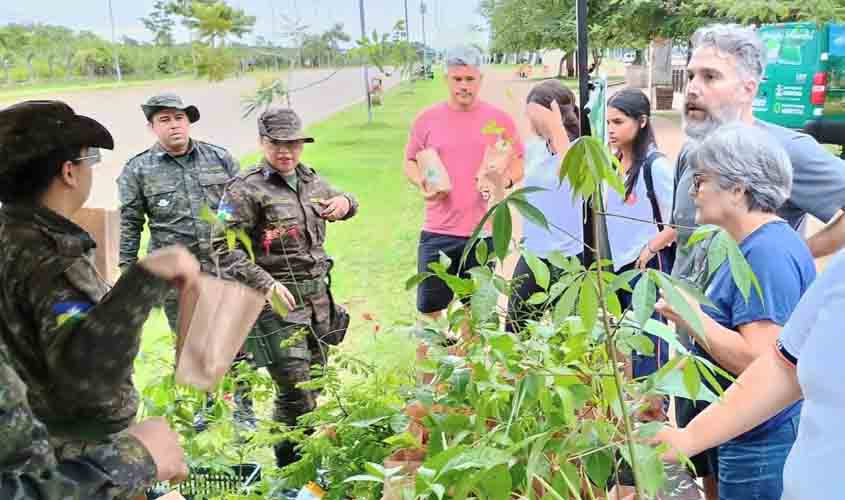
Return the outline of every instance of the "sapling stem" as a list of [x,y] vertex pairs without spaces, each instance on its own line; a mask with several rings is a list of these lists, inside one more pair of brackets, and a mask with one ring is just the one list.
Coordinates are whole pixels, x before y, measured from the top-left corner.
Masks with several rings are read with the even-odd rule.
[[[624,382],[618,367],[619,363],[616,349],[612,340],[616,337],[612,336],[605,296],[604,281],[600,273],[602,268],[598,266],[596,283],[597,281],[599,304],[601,311],[603,325],[606,333],[605,346],[612,365],[616,388],[616,394],[621,408],[625,435],[631,462],[637,498],[641,500],[646,499],[639,477],[639,469],[636,462],[632,423],[626,404],[622,387]],[[600,240],[600,232],[598,223],[599,217],[599,211],[596,203],[601,203],[601,199],[597,195],[590,204],[593,215],[593,228],[596,251],[596,261],[601,263],[602,259]]]

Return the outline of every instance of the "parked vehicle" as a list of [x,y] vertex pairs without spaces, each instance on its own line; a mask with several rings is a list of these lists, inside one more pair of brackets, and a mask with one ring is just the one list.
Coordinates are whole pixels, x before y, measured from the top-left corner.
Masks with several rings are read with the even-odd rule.
[[768,63],[765,74],[754,102],[754,115],[763,120],[786,127],[805,131],[823,143],[842,145],[845,152],[845,25],[828,23],[818,25],[814,22],[795,22],[760,26],[759,33],[767,49]]

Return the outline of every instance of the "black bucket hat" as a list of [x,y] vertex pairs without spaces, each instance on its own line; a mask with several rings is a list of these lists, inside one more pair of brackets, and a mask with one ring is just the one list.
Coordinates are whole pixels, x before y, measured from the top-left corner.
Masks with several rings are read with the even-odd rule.
[[62,101],[35,100],[22,102],[0,110],[0,175],[9,174],[48,152],[63,146],[74,145],[107,149],[112,150],[114,146],[113,137],[105,127],[94,119],[76,114],[72,108]]

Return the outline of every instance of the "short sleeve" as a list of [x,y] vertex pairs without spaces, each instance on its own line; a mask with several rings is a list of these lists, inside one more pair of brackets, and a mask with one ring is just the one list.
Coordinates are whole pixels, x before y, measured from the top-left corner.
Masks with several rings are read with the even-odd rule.
[[513,150],[519,158],[524,155],[524,147],[515,123],[509,114],[502,112],[502,117],[507,136],[512,142]]
[[819,319],[824,311],[833,311],[838,312],[845,309],[845,252],[840,252],[828,264],[827,268],[809,288],[801,299],[781,333],[778,343],[778,349],[787,360],[794,364],[799,359],[805,343],[811,334],[821,333],[825,330],[817,328]]
[[787,252],[776,250],[777,241],[772,241],[767,244],[756,246],[745,256],[760,285],[762,298],[753,285],[747,301],[738,289],[734,289],[732,304],[732,327],[736,328],[742,325],[758,321],[770,321],[781,326],[786,324],[801,297],[802,281],[798,265]]
[[427,146],[427,140],[424,122],[424,115],[421,115],[416,118],[411,129],[408,142],[406,146],[405,155],[406,160],[415,161],[417,154]]
[[793,165],[793,184],[789,202],[804,211],[811,214],[824,222],[829,222],[839,209],[845,208],[845,162],[832,154],[808,135],[798,134],[792,137],[787,149]]

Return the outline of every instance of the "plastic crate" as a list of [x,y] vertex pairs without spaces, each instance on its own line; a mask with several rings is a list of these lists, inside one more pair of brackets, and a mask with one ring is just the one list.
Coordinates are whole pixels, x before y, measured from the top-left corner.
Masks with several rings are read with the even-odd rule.
[[158,485],[146,493],[148,500],[153,500],[174,489],[178,490],[187,500],[203,500],[226,493],[236,493],[248,486],[261,480],[261,472],[259,464],[240,464],[231,466],[231,473],[199,467],[191,469],[189,476],[185,481],[172,487],[167,487],[163,484]]

